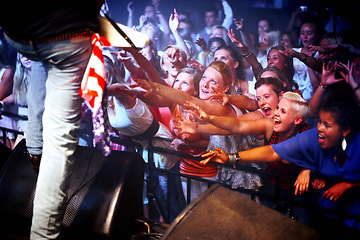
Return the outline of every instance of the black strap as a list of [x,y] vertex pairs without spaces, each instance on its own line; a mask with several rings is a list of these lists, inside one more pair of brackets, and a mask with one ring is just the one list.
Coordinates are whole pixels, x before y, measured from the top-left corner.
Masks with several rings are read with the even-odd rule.
[[149,127],[144,133],[134,136],[131,137],[134,139],[140,141],[151,139],[158,131],[160,126],[158,122],[154,117],[153,120],[153,121]]

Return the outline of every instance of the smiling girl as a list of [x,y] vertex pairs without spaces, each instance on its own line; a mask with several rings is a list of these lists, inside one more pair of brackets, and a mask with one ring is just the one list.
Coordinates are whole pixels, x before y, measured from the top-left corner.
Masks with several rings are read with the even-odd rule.
[[360,137],[358,120],[360,116],[360,110],[351,93],[343,89],[343,91],[338,91],[336,95],[332,95],[327,102],[323,105],[320,115],[320,120],[316,128],[309,130],[281,143],[249,150],[229,155],[220,149],[202,156],[207,158],[205,162],[210,160],[222,163],[251,162],[255,161],[272,162],[286,160],[297,165],[319,172],[323,177],[326,183],[315,187],[320,189],[319,205],[323,213],[322,218],[316,222],[321,230],[324,226],[327,232],[331,231],[329,236],[335,236],[332,234],[337,234],[342,237],[347,232],[345,224],[355,229],[360,230],[360,224],[359,220],[360,212],[360,196],[359,192],[360,180]]

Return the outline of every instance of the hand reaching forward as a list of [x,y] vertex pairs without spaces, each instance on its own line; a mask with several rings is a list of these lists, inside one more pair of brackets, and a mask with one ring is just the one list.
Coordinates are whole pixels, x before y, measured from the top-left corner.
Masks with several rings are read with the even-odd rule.
[[214,93],[210,97],[210,101],[214,100],[222,102],[223,107],[224,106],[229,103],[230,99],[230,95],[223,92],[218,91],[218,90],[213,87],[211,87]]
[[138,87],[140,87],[146,90],[148,91],[143,95],[146,96],[150,94],[156,94],[160,91],[159,87],[157,83],[150,82],[146,80],[142,79],[135,79],[133,80],[137,83],[136,84],[132,84],[129,86],[133,88]]
[[188,108],[185,110],[184,111],[192,114],[195,118],[200,119],[198,120],[204,123],[207,123],[209,120],[209,115],[204,112],[200,107],[194,104],[189,102],[185,102],[184,107]]
[[190,119],[187,119],[182,116],[176,117],[178,118],[174,121],[175,127],[179,132],[179,134],[196,134],[197,132],[197,124],[194,118],[190,113],[189,118]]
[[200,161],[200,163],[205,164],[206,164],[210,161],[224,164],[229,162],[229,156],[226,152],[219,148],[216,149],[208,152],[200,156],[207,159]]

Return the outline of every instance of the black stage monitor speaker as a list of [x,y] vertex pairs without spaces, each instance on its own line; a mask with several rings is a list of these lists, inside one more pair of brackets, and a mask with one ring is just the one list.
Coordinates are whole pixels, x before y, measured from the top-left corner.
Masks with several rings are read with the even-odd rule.
[[322,234],[271,209],[266,207],[243,196],[237,192],[218,185],[214,185],[206,191],[191,203],[174,221],[167,230],[162,239],[169,240],[178,240],[185,239],[189,240],[212,239],[216,240],[223,239],[229,240],[234,239],[259,240],[300,239],[298,240],[327,239]]
[[[98,149],[89,147],[78,147],[75,153],[75,161],[68,194],[69,198],[63,222],[64,230],[64,239],[99,239],[110,238],[123,239],[129,237],[136,228],[136,219],[143,216],[143,184],[145,163],[139,153],[113,151],[106,159]],[[26,151],[25,140],[18,144],[9,157],[0,174],[0,215],[3,221],[0,227],[0,236],[6,234],[28,235],[30,230],[35,186],[37,177],[37,173],[32,169]]]

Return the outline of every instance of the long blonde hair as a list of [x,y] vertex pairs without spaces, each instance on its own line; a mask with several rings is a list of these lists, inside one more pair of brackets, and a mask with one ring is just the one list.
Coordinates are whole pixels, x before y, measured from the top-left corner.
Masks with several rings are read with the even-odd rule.
[[13,92],[15,96],[15,103],[21,106],[27,106],[27,97],[28,89],[30,82],[30,74],[31,70],[30,69],[25,67],[21,62],[21,53],[17,53],[16,67],[13,79]]

